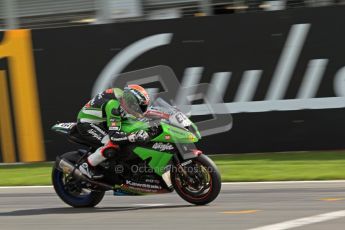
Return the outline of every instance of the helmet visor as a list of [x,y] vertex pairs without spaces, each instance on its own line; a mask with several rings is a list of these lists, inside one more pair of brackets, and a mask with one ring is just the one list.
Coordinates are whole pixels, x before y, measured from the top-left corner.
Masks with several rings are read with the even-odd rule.
[[146,111],[147,107],[146,105],[144,109],[141,105],[140,107],[138,100],[132,93],[128,92],[124,92],[123,97],[124,102],[124,106],[128,113],[129,113],[137,117],[142,117],[144,112]]

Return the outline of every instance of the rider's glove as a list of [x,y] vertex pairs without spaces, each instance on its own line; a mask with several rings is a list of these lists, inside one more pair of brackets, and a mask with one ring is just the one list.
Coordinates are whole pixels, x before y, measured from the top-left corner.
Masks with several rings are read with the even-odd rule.
[[148,141],[150,137],[149,138],[149,134],[145,131],[143,130],[141,130],[130,134],[129,136],[128,134],[128,140],[131,142],[144,142]]

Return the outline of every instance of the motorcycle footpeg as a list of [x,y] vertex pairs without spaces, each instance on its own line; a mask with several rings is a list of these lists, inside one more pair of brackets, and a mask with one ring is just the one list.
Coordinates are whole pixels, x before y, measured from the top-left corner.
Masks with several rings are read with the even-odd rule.
[[96,180],[104,178],[104,175],[93,175],[91,179]]

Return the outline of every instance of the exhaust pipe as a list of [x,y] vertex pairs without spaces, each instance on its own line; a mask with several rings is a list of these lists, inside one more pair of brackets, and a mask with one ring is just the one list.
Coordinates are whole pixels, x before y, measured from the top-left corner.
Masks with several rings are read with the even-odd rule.
[[78,178],[76,179],[84,180],[88,181],[90,179],[85,176],[85,175],[81,173],[82,172],[71,163],[63,158],[64,159],[60,159],[58,166],[64,173],[68,174],[72,174],[72,176]]
[[58,165],[58,167],[57,168],[62,170],[63,173],[70,174],[75,178],[81,180],[89,182],[90,184],[98,186],[106,190],[112,190],[114,189],[113,186],[96,181],[90,179],[86,176],[77,168],[70,162],[64,158],[60,159],[60,158],[57,159]]

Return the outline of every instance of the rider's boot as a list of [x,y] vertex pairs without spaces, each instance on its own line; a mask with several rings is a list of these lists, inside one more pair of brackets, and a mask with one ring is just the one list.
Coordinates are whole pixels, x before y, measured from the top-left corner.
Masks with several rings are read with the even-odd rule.
[[99,179],[103,178],[104,175],[100,174],[102,173],[97,172],[97,170],[95,167],[107,159],[113,156],[117,149],[118,149],[118,145],[113,144],[110,140],[106,145],[99,148],[86,159],[86,161],[79,166],[79,170],[85,175],[91,179]]

